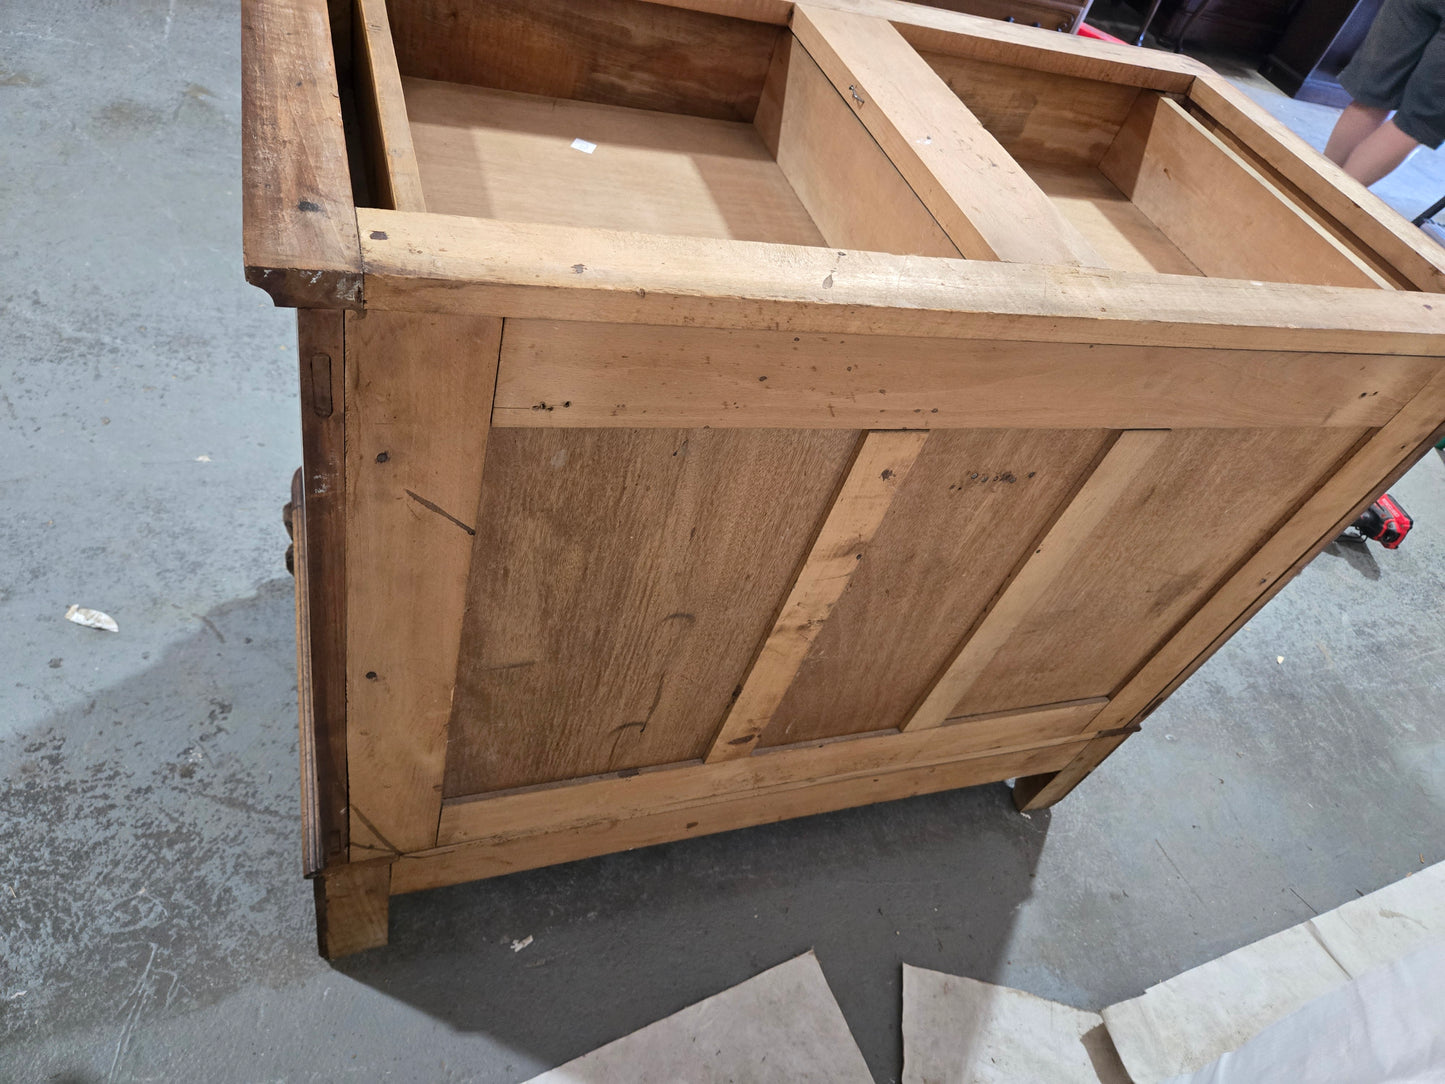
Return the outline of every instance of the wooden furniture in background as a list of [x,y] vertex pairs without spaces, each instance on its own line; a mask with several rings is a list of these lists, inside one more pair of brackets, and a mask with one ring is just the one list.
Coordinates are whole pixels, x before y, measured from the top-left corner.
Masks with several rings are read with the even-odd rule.
[[299,313],[304,464],[295,517],[306,873],[316,878],[321,948],[330,956],[385,942],[388,895],[806,814],[1013,777],[1022,809],[1057,802],[1434,440],[1445,412],[1442,265],[1431,243],[1198,63],[885,0],[514,0],[404,3],[244,0],[244,151],[247,278]]
[[1260,66],[1260,72],[1292,98],[1340,107],[1350,104],[1350,95],[1339,85],[1338,76],[1360,46],[1382,4],[1382,0],[1302,0],[1296,8],[1280,39]]

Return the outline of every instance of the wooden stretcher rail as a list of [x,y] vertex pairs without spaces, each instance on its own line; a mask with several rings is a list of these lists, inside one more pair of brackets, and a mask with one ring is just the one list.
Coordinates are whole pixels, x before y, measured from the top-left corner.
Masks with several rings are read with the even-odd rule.
[[359,209],[369,308],[582,321],[955,338],[992,338],[1037,342],[1436,356],[1445,352],[1445,332],[1437,301],[1416,294],[1084,269],[912,257],[722,240],[583,229]]

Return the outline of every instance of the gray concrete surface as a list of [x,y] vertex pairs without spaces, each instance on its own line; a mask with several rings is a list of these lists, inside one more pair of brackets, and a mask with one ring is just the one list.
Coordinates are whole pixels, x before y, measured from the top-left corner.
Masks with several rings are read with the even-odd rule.
[[[1333,547],[1205,668],[1083,789],[1051,813],[1016,816],[1003,785],[868,808],[396,899],[390,947],[329,965],[314,955],[310,890],[299,874],[292,612],[279,510],[299,456],[293,370],[294,322],[241,280],[237,0],[9,0],[0,7],[0,786],[0,1081],[519,1081],[814,946],[878,1081],[899,1076],[900,962],[1002,983],[1092,1009],[1445,858],[1445,464],[1432,453],[1396,490],[1420,524],[1401,552]],[[1439,156],[1423,156],[1381,189],[1411,213],[1445,187]],[[1275,99],[1268,102],[1320,143],[1333,114]],[[119,635],[84,629],[61,619],[71,601],[112,613]]]

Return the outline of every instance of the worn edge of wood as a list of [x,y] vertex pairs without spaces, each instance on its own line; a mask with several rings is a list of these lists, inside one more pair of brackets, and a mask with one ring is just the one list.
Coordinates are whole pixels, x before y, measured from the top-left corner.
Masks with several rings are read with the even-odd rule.
[[936,727],[948,719],[994,658],[1119,500],[1126,496],[1135,478],[1168,438],[1169,430],[1131,430],[1121,433],[1065,505],[961,643],[902,727],[906,733]]
[[311,665],[310,617],[308,585],[303,468],[298,468],[291,485],[291,501],[297,678],[299,727],[300,793],[303,876],[314,877],[325,865],[318,776],[319,771]]
[[303,851],[307,876],[349,860],[345,658],[346,597],[344,416],[345,412],[344,323],[340,310],[302,310],[297,313],[301,426],[303,455],[301,504],[293,513],[297,586],[305,582],[305,661],[298,638],[298,694],[309,717],[311,762],[305,760],[307,736],[303,734],[303,788],[313,787],[315,818]]
[[839,487],[792,582],[777,615],[746,673],[739,692],[704,758],[707,764],[749,755],[783,699],[818,634],[865,557],[869,545],[927,439],[927,431],[865,431]]
[[[1100,714],[1099,729],[1116,732],[1095,737],[1068,766],[1044,779],[1031,780],[1015,800],[1021,810],[1045,808],[1061,800],[1105,760],[1151,712],[1200,667],[1379,496],[1432,448],[1445,431],[1445,376],[1439,374],[1389,424],[1381,428],[1295,512],[1282,528],[1271,537],[1134,673]],[[1247,593],[1249,601],[1220,627],[1219,599],[1232,589]],[[1329,511],[1340,507],[1330,490],[1337,487],[1352,495],[1352,501],[1344,515]],[[1311,539],[1301,555],[1291,560],[1287,554],[1299,551],[1293,537],[1303,535]],[[1282,568],[1278,573],[1269,570],[1276,563]],[[1236,603],[1224,607],[1234,612]]]
[[[911,765],[890,771],[865,771],[771,791],[737,791],[702,803],[647,810],[623,819],[601,812],[583,823],[504,838],[475,838],[400,857],[393,868],[391,892],[398,894],[729,830],[922,794],[997,781],[1063,766],[1088,739],[1073,737],[1055,742],[920,765]],[[724,765],[748,765],[750,759]]]
[[1445,353],[1445,326],[1432,298],[1401,291],[1285,284],[863,252],[517,223],[362,208],[358,210],[367,280],[367,308],[663,325],[1130,345],[1439,356]]
[[266,291],[279,307],[361,309],[363,302],[362,263],[344,133],[327,0],[242,0],[242,197],[245,276],[248,282]]

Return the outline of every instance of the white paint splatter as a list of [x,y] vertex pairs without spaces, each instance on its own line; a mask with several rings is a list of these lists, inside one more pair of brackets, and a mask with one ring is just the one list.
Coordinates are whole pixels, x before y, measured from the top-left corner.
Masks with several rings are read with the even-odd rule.
[[511,950],[515,953],[522,951],[533,943],[533,936],[528,934],[524,939],[511,941]]

